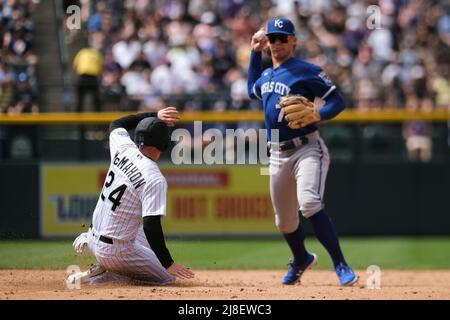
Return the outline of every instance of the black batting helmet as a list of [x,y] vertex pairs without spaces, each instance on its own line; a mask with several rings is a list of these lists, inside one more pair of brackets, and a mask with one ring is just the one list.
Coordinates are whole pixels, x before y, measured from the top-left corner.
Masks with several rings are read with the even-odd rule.
[[147,117],[139,122],[135,130],[135,142],[138,146],[142,145],[155,147],[162,152],[167,149],[170,141],[169,132],[168,128],[165,122],[155,117]]

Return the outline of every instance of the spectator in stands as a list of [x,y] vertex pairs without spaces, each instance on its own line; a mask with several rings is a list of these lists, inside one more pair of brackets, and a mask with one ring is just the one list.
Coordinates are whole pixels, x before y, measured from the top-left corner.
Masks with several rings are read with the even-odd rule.
[[95,111],[100,112],[101,110],[101,102],[99,92],[100,79],[103,71],[103,59],[101,53],[97,50],[93,48],[83,48],[76,54],[73,64],[74,70],[78,76],[77,87],[77,100],[76,111],[79,112],[83,111],[84,99],[86,94],[92,95],[94,104]]
[[114,61],[111,50],[106,53],[104,61],[104,71],[102,77],[103,106],[103,110],[112,111],[121,111],[124,106],[124,95],[125,91],[123,86],[121,83],[122,69],[118,63]]
[[153,85],[156,94],[165,96],[169,96],[175,94],[176,78],[176,74],[172,68],[170,62],[167,58],[163,63],[161,63],[154,68],[151,77],[151,82]]
[[0,113],[6,113],[8,109],[12,104],[14,100],[14,81],[11,75],[5,76],[0,82],[1,82],[0,93]]
[[126,35],[123,40],[120,41],[113,45],[112,50],[114,59],[118,62],[123,69],[129,68],[141,52],[142,48],[140,43],[137,39],[136,35],[132,34],[130,35]]
[[430,162],[432,155],[432,150],[431,127],[430,123],[423,121],[411,121],[404,124],[403,132],[403,136],[405,140],[408,157],[411,161]]
[[92,15],[90,17],[88,21],[88,30],[89,32],[102,31],[103,27],[103,16],[108,13],[107,6],[105,2],[103,1],[99,1],[96,5],[96,12]]
[[362,45],[359,49],[357,58],[353,66],[353,81],[355,84],[355,92],[354,90],[356,105],[358,108],[363,110],[380,108],[382,105],[382,92],[378,80],[381,75],[381,64],[373,58],[373,49],[367,45]]
[[436,107],[440,109],[448,109],[450,112],[450,65],[442,65],[437,68],[435,77],[432,81],[432,89],[435,96],[436,103]]
[[121,80],[121,84],[124,86],[129,100],[128,105],[131,110],[138,110],[140,107],[142,102],[145,98],[153,93],[153,89],[151,83],[150,74],[150,70],[147,66],[136,61],[137,62],[133,62],[129,69],[124,73]]
[[0,113],[38,112],[37,99],[37,91],[35,73],[35,66],[37,62],[37,58],[33,51],[34,27],[31,16],[35,10],[36,1],[24,0],[22,1],[4,1],[0,2],[0,107]]

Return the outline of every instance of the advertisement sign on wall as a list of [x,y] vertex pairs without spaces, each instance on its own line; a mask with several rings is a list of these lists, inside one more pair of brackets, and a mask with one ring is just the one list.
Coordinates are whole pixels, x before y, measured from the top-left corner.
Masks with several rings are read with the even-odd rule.
[[[276,232],[272,207],[269,192],[269,176],[260,175],[260,166],[245,165],[225,166],[160,166],[169,186],[167,198],[167,216],[164,220],[164,228],[167,234],[264,234]],[[107,173],[108,164],[43,164],[41,168],[41,233],[43,237],[66,236],[72,236],[86,230],[90,224],[93,211],[97,202]]]

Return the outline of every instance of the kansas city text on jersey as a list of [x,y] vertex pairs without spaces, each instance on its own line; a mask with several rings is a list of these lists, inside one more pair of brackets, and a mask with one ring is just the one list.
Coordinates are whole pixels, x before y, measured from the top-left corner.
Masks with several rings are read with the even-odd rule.
[[283,96],[288,95],[291,89],[285,84],[281,82],[279,82],[270,81],[262,84],[261,87],[262,94],[273,92]]

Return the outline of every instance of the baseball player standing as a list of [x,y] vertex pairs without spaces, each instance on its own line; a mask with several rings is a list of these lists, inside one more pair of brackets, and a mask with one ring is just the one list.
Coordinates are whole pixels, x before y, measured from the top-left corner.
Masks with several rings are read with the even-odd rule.
[[[92,224],[89,232],[81,234],[74,242],[74,247],[77,252],[82,252],[87,245],[99,263],[90,270],[69,276],[67,280],[73,283],[79,278],[81,282],[102,283],[118,280],[130,280],[148,284],[169,284],[174,282],[176,278],[193,278],[193,272],[181,264],[174,262],[165,243],[161,220],[166,213],[166,202],[167,184],[156,163],[163,151],[167,149],[170,140],[168,126],[176,123],[179,119],[177,109],[170,107],[161,110],[157,113],[146,113],[127,116],[113,121],[110,126],[110,149],[111,163],[100,196],[93,214]],[[135,129],[135,142],[131,140],[127,130]]]
[[[270,169],[277,168],[277,170],[271,170],[270,183],[270,192],[275,214],[276,225],[286,240],[293,254],[288,271],[283,280],[283,284],[290,285],[299,281],[304,271],[317,262],[317,256],[307,251],[304,244],[305,235],[299,220],[300,213],[311,222],[316,236],[331,256],[340,285],[351,285],[357,281],[358,277],[348,265],[341,250],[337,234],[330,218],[324,208],[323,198],[327,173],[329,165],[329,155],[326,145],[319,135],[316,122],[332,119],[344,109],[344,103],[341,96],[325,73],[317,66],[295,58],[294,53],[297,41],[293,23],[285,18],[274,18],[268,22],[265,34],[259,31],[252,38],[251,45],[252,49],[248,74],[248,91],[251,98],[262,100],[270,150]],[[270,49],[273,67],[263,71],[261,64],[261,52],[266,46]],[[326,102],[319,111],[313,102],[317,96]],[[279,141],[271,141],[270,129],[278,129]]]

